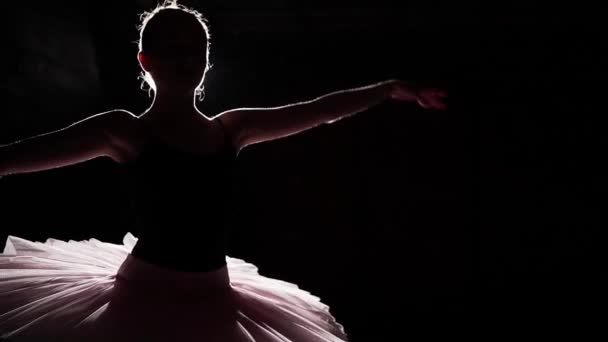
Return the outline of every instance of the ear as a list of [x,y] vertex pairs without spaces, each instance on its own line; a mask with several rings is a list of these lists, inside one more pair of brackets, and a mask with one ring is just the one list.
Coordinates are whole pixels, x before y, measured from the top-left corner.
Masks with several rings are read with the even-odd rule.
[[139,51],[137,55],[137,58],[141,66],[144,71],[148,72],[150,71],[150,67],[149,62],[147,58],[142,51]]

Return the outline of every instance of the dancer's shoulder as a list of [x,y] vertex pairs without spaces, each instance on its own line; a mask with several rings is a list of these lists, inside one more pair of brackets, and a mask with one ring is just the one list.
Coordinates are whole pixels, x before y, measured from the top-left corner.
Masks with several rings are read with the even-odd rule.
[[105,131],[109,138],[115,150],[118,151],[113,159],[119,162],[123,162],[127,159],[130,159],[136,152],[138,148],[142,143],[143,139],[143,133],[139,124],[138,117],[129,111],[121,109],[112,110],[97,114],[95,116],[103,117]]
[[84,120],[82,121],[93,121],[101,123],[104,128],[107,129],[122,127],[133,124],[138,117],[132,113],[126,110],[120,109],[114,109],[108,111],[102,112],[92,115]]

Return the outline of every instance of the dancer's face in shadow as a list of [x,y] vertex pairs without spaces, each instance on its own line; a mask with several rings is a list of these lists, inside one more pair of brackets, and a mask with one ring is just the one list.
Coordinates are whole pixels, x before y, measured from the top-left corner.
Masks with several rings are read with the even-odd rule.
[[152,76],[157,89],[166,92],[191,94],[202,82],[205,74],[207,62],[206,57],[206,48],[204,31],[201,25],[195,20],[181,20],[177,18],[167,24],[152,37],[153,41],[149,44],[144,44],[144,50],[138,53],[138,59],[142,68]]

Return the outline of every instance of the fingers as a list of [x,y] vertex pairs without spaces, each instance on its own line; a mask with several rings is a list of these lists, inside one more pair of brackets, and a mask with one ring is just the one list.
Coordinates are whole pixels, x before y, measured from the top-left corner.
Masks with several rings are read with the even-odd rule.
[[444,103],[442,98],[438,96],[434,96],[426,94],[428,95],[424,96],[420,96],[417,100],[418,104],[422,107],[426,109],[436,109],[443,110],[447,109],[447,105]]
[[448,94],[446,90],[434,88],[428,88],[423,92],[432,96],[441,97],[447,97]]
[[417,101],[420,106],[425,109],[430,109],[432,108],[432,104],[429,102],[423,97],[419,97]]
[[445,110],[447,109],[447,105],[439,101],[437,101],[435,105],[436,108],[440,110]]
[[435,88],[428,88],[423,93],[421,106],[428,109],[431,108],[442,110],[446,110],[448,106],[444,103],[444,99],[448,94],[446,90]]
[[448,94],[447,91],[443,90],[438,90],[440,89],[433,91],[433,95],[441,97],[447,97]]

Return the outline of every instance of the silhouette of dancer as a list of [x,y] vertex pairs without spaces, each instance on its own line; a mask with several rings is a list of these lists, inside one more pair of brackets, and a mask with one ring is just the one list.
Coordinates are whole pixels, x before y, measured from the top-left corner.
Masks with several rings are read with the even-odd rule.
[[137,59],[154,94],[153,104],[139,116],[120,109],[97,114],[59,130],[21,140],[0,148],[0,175],[34,172],[71,165],[105,155],[128,169],[132,179],[135,207],[141,234],[138,238],[127,232],[121,245],[92,239],[85,241],[62,241],[50,238],[45,242],[35,242],[9,235],[4,252],[0,257],[0,332],[4,337],[29,340],[182,341],[346,341],[346,333],[320,299],[290,283],[261,276],[254,265],[226,255],[224,229],[230,171],[239,151],[246,146],[287,136],[352,115],[389,99],[417,102],[425,108],[444,109],[443,92],[412,86],[400,80],[389,80],[364,87],[334,92],[309,101],[272,108],[244,108],[230,110],[208,119],[194,106],[209,66],[209,33],[206,20],[200,13],[172,2],[166,2],[143,16]]

